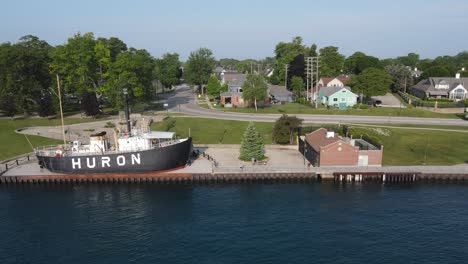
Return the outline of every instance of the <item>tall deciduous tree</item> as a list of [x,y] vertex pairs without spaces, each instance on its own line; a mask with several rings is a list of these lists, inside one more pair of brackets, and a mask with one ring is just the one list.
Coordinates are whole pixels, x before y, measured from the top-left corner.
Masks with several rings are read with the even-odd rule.
[[21,38],[19,42],[12,45],[8,43],[0,45],[0,97],[12,93],[12,99],[16,101],[16,105],[27,114],[30,112],[31,106],[35,104],[40,98],[42,91],[49,88],[51,80],[48,67],[50,60],[49,53],[52,48],[47,42],[43,41],[33,35],[28,35]]
[[359,94],[362,94],[367,97],[383,95],[390,91],[390,86],[392,83],[392,79],[390,75],[383,70],[375,68],[368,68],[363,71],[360,75],[353,77],[352,81],[353,85],[352,90]]
[[82,95],[82,103],[81,105],[82,109],[86,116],[95,116],[99,114],[100,113],[99,104],[97,100],[95,92],[85,91]]
[[402,91],[406,92],[408,87],[410,87],[413,83],[413,79],[410,70],[405,66],[401,64],[395,64],[391,65],[384,66],[384,70],[392,77],[392,84],[391,86],[392,90],[397,91]]
[[261,75],[253,73],[255,74],[248,74],[242,86],[243,93],[242,94],[243,99],[247,101],[253,101],[256,111],[258,110],[257,107],[257,101],[260,100],[265,100],[267,97],[267,91],[268,87],[266,81]]
[[264,145],[262,136],[258,132],[255,128],[254,123],[250,122],[247,128],[244,133],[242,138],[240,150],[240,154],[239,158],[240,160],[249,161],[253,158],[260,160],[264,158]]
[[179,55],[176,53],[170,54],[172,53],[165,53],[162,58],[156,60],[155,72],[155,76],[161,83],[164,87],[169,88],[175,85],[179,82],[181,62],[179,60]]
[[210,77],[206,87],[206,91],[208,95],[213,96],[219,96],[221,91],[222,91],[222,87],[220,83],[220,82],[216,76],[212,75]]
[[122,93],[123,95],[123,88],[127,88],[129,96],[132,100],[132,103],[150,101],[155,95],[155,87],[153,86],[154,74],[154,58],[145,50],[138,50],[131,47],[129,50],[117,56],[116,62],[112,64],[109,74],[109,79],[105,87],[105,91],[110,97],[112,103],[115,107],[120,108],[123,106]]
[[300,98],[301,98],[305,86],[302,78],[297,76],[293,76],[291,80],[291,90],[295,93],[296,97],[296,101],[297,100]]
[[380,68],[380,62],[378,58],[371,56],[369,56],[362,52],[357,52],[345,59],[344,64],[344,70],[348,73],[359,74],[364,70],[367,68]]
[[325,77],[334,77],[340,74],[343,68],[344,59],[345,57],[341,54],[338,51],[338,47],[330,46],[320,49],[320,76]]
[[290,116],[283,114],[275,123],[273,129],[272,137],[274,142],[280,144],[293,144],[293,142],[294,130],[301,126],[303,120],[298,118],[295,116]]
[[297,56],[301,54],[303,55],[307,54],[308,49],[304,46],[302,42],[302,38],[296,35],[291,42],[281,42],[276,45],[275,50],[275,58],[276,62],[274,66],[274,76],[271,78],[277,83],[281,83],[285,81],[285,73],[286,69],[285,66],[291,63]]
[[186,80],[190,83],[194,85],[198,85],[201,89],[201,93],[204,94],[203,86],[207,83],[209,78],[213,71],[216,62],[213,56],[212,51],[206,48],[201,48],[191,53],[186,64],[184,71],[184,75]]
[[0,98],[0,110],[2,110],[5,115],[9,117],[13,117],[17,112],[18,111],[13,93],[10,93],[5,95]]
[[48,91],[44,91],[43,95],[42,96],[39,101],[39,108],[38,112],[39,116],[44,117],[46,117],[54,115],[56,113],[52,97],[51,93]]
[[408,66],[415,67],[419,62],[420,58],[419,54],[414,53],[410,53],[406,56],[402,56],[397,58],[403,65]]

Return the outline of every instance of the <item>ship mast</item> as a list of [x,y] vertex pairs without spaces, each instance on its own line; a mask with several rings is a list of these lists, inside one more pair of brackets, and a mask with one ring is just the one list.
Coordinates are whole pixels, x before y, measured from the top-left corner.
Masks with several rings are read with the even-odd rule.
[[127,130],[130,136],[131,134],[131,125],[129,109],[128,102],[128,92],[127,88],[124,88],[123,91],[124,95],[125,107],[125,115],[127,126]]
[[62,106],[61,95],[60,83],[59,76],[60,75],[56,74],[57,82],[58,97],[59,99],[59,105],[61,117],[62,130],[63,138],[64,145],[66,145],[66,139],[65,135],[64,122]]

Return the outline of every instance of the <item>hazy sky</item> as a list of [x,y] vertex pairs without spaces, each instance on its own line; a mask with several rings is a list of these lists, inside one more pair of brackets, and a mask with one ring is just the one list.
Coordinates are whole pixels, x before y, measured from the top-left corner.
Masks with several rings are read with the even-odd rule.
[[64,43],[77,32],[94,32],[96,37],[118,37],[130,46],[147,49],[153,56],[159,56],[166,52],[178,52],[184,61],[190,52],[200,47],[207,47],[213,51],[216,58],[232,57],[240,59],[273,56],[275,45],[281,41],[289,41],[296,35],[302,36],[306,45],[317,43],[319,47],[331,45],[338,46],[342,54],[349,55],[358,50],[382,58],[404,55],[410,52],[417,52],[423,57],[434,57],[440,55],[453,55],[468,48],[468,0],[462,0],[326,0],[238,0],[234,1],[188,0],[163,1],[159,0],[73,0],[3,0],[0,21],[0,42],[16,42],[20,36],[30,34],[35,35],[54,45]]

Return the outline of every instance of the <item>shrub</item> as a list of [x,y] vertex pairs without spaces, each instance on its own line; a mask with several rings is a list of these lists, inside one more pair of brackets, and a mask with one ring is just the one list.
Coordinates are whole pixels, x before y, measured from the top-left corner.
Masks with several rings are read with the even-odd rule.
[[115,128],[115,124],[111,122],[106,122],[105,126],[103,127],[108,128]]
[[359,109],[368,109],[368,105],[366,104],[360,104],[359,107]]

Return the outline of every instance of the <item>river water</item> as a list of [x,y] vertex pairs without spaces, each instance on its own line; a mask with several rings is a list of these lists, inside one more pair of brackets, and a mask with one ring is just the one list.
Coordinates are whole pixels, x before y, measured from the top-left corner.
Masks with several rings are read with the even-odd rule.
[[434,184],[385,185],[375,184],[295,183],[269,184],[183,185],[133,184],[104,185],[6,186],[0,188],[0,263],[238,263],[468,263],[468,185]]

